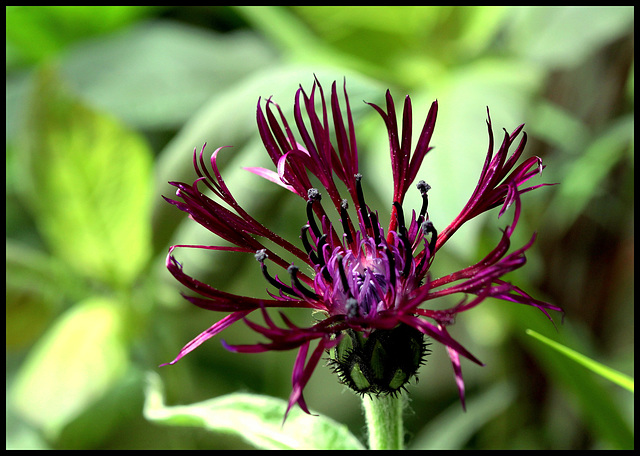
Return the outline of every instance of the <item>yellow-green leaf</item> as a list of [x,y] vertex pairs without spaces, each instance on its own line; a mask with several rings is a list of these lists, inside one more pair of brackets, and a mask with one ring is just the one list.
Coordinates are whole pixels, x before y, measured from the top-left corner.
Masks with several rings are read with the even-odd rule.
[[526,333],[543,343],[585,367],[595,373],[624,388],[633,393],[634,391],[634,379],[616,370],[602,364],[542,335],[531,329],[527,329]]
[[311,416],[294,406],[283,425],[283,419],[288,404],[284,400],[267,396],[243,393],[235,393],[193,404],[181,406],[168,406],[164,404],[161,381],[156,374],[151,374],[148,378],[144,415],[149,420],[163,425],[200,427],[210,431],[236,435],[260,449],[299,449],[332,450],[341,449],[364,449],[363,445],[351,434],[347,427],[324,416]]
[[94,111],[67,93],[52,71],[42,71],[36,76],[34,96],[29,107],[22,137],[25,179],[27,199],[30,203],[34,218],[51,251],[85,276],[114,285],[130,284],[146,264],[150,256],[151,155],[149,148],[140,135],[129,130],[114,118]]
[[76,305],[62,315],[29,353],[14,382],[10,397],[13,407],[25,420],[42,429],[49,438],[54,438],[63,427],[106,392],[125,372],[129,363],[126,344],[123,339],[122,315],[118,303],[104,298],[91,298]]

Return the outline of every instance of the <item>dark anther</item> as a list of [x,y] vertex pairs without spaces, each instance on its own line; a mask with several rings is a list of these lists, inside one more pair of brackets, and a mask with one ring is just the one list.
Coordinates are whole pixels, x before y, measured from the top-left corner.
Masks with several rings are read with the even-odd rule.
[[398,226],[400,229],[399,231],[401,235],[401,231],[406,231],[404,216],[403,210],[401,205],[399,202],[395,201],[394,200],[393,205],[396,209],[397,221]]
[[419,215],[419,219],[424,219],[427,212],[428,206],[428,196],[427,192],[431,187],[424,181],[422,180],[418,182],[417,187],[420,191],[423,201],[421,209]]
[[380,244],[381,242],[380,233],[377,216],[374,212],[369,212],[369,216],[371,220],[374,234],[374,238],[376,246]]
[[424,181],[425,180],[420,180],[416,185],[416,186],[420,191],[423,196],[431,189],[431,186]]
[[347,211],[348,207],[348,203],[346,199],[342,199],[341,206],[340,214],[342,226],[347,240],[347,244],[352,244],[353,240],[349,226],[348,219],[348,213]]
[[327,282],[334,282],[326,267],[327,263],[324,260],[324,254],[322,251],[327,242],[327,235],[323,234],[318,241],[318,255],[316,258],[319,260],[315,263],[321,267],[322,267],[322,275]]
[[324,258],[323,251],[322,253],[323,248],[326,243],[327,235],[323,234],[318,241],[317,248],[317,260],[318,260],[316,264],[324,266],[325,265],[326,265]]
[[427,220],[428,221],[423,222],[421,226],[425,236],[431,232],[431,238],[429,242],[429,252],[432,256],[435,252],[435,248],[438,234],[436,230],[431,221]]
[[291,288],[279,282],[275,279],[268,273],[267,268],[264,261],[268,257],[265,249],[257,251],[255,255],[256,261],[260,262],[261,268],[263,275],[269,283],[283,292],[295,296],[299,295]]
[[315,220],[312,208],[314,202],[321,200],[321,195],[318,190],[314,188],[310,188],[308,191],[308,198],[306,209],[309,225],[317,239],[322,235]]
[[319,296],[316,293],[308,289],[301,283],[297,277],[297,273],[299,268],[294,265],[288,266],[287,272],[290,274],[292,283],[295,287],[295,289],[300,291],[303,295],[310,299],[318,300]]
[[413,258],[411,244],[408,238],[407,230],[405,224],[404,215],[402,207],[400,203],[394,200],[393,204],[396,209],[397,220],[398,226],[398,234],[403,244],[405,252],[405,264],[402,273],[405,277],[408,275]]
[[413,259],[412,249],[411,248],[411,244],[406,234],[406,229],[404,229],[400,236],[404,246],[405,254],[405,262],[404,267],[402,273],[404,277],[408,276]]
[[309,229],[309,225],[302,226],[301,235],[302,242],[311,262],[316,265],[323,267],[322,272],[323,276],[327,282],[332,282],[332,278],[325,266],[326,266],[323,253],[322,254],[323,247],[326,243],[327,234],[323,234],[318,241],[317,248],[317,254],[313,250],[309,242],[308,238],[307,233]]
[[307,233],[310,227],[308,224],[302,227],[301,231],[301,235],[300,237],[302,241],[304,247],[310,259],[314,264],[318,264],[318,259],[309,242],[308,238]]
[[346,275],[343,264],[343,257],[340,255],[337,256],[338,266],[339,272],[344,291],[350,295],[350,290]]
[[421,272],[427,260],[427,257],[432,258],[435,251],[435,246],[437,239],[437,233],[431,221],[427,220],[421,224],[421,228],[424,234],[425,238],[431,232],[431,238],[428,247],[428,252],[423,250],[423,255],[421,260],[416,270]]
[[389,283],[393,286],[395,286],[396,277],[395,272],[395,258],[393,252],[389,249],[385,247],[384,249],[387,256],[389,267]]
[[321,201],[321,195],[319,191],[315,188],[310,188],[307,193],[308,195],[308,199],[312,201]]
[[371,223],[369,219],[361,183],[362,175],[358,173],[355,175],[356,183],[356,187],[358,202],[360,206],[360,210],[362,218],[366,228],[371,228]]
[[258,262],[263,263],[266,258],[267,260],[268,256],[266,253],[266,249],[262,249],[255,252],[255,258]]

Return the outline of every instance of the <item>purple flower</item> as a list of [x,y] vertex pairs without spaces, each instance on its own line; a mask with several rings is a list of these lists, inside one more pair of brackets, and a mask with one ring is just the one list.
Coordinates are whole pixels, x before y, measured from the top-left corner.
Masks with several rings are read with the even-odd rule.
[[[389,227],[385,231],[378,214],[366,204],[359,171],[355,132],[345,85],[344,92],[345,110],[341,108],[335,81],[328,101],[316,80],[309,95],[301,88],[295,93],[294,119],[299,141],[278,105],[269,99],[257,106],[258,131],[276,170],[253,168],[246,169],[295,193],[306,200],[306,224],[302,224],[299,247],[277,235],[248,214],[232,196],[215,163],[221,147],[214,152],[208,168],[203,151],[193,157],[198,179],[192,184],[172,182],[181,201],[165,198],[207,229],[231,243],[231,247],[184,245],[171,246],[167,259],[167,268],[179,282],[196,294],[184,297],[201,308],[228,314],[181,349],[171,364],[240,319],[267,340],[253,345],[223,345],[230,351],[252,353],[274,350],[298,349],[292,375],[293,388],[287,411],[296,403],[308,413],[302,392],[323,354],[330,352],[334,368],[346,385],[363,394],[397,393],[416,372],[426,353],[425,336],[446,346],[464,408],[464,389],[459,356],[463,356],[482,366],[481,362],[449,334],[447,328],[458,314],[474,307],[490,297],[537,307],[550,318],[546,310],[562,309],[534,298],[501,277],[525,264],[525,252],[534,243],[535,236],[525,245],[509,253],[510,238],[519,220],[522,194],[548,184],[524,187],[528,180],[542,171],[541,159],[533,156],[519,163],[527,139],[525,132],[511,155],[509,150],[523,130],[523,124],[504,137],[496,153],[490,118],[488,118],[489,148],[477,185],[468,202],[451,224],[438,233],[428,214],[428,184],[420,180],[416,186],[422,197],[422,207],[406,218],[402,204],[428,151],[439,106],[433,102],[413,152],[411,98],[405,97],[401,129],[398,125],[393,98],[386,92],[386,109],[370,104],[381,116],[388,131],[394,188]],[[268,284],[270,299],[241,296],[224,292],[187,275],[173,253],[180,247],[253,253]],[[503,232],[496,247],[478,263],[440,278],[432,278],[429,270],[439,251],[463,223],[489,210],[500,206],[499,217],[513,204],[513,221]],[[298,326],[281,313],[282,325],[277,325],[267,309],[272,308],[301,307],[311,309],[324,318],[307,327]],[[460,296],[458,304],[442,311],[428,308],[431,300],[448,295]],[[265,324],[259,324],[246,317],[254,311],[260,311]],[[334,210],[340,223],[332,223],[329,216]],[[267,245],[278,245],[285,254],[277,253]],[[321,190],[314,186],[310,177],[321,184]],[[212,198],[202,193],[208,189],[214,194]],[[279,275],[271,271],[281,267]]]

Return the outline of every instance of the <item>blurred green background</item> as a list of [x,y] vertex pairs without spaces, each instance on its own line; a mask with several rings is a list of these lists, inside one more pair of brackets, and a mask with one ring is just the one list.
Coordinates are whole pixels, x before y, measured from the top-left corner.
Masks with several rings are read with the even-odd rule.
[[[487,365],[483,368],[463,360],[469,411],[462,413],[446,350],[436,344],[417,385],[409,386],[411,410],[405,419],[410,448],[531,449],[633,448],[633,395],[547,349],[523,332],[528,327],[629,375],[634,373],[633,238],[634,11],[632,7],[7,7],[6,116],[7,448],[100,449],[227,449],[248,447],[238,437],[213,435],[196,428],[166,428],[147,422],[142,415],[145,374],[155,370],[163,380],[169,404],[188,404],[240,390],[288,398],[294,352],[245,355],[226,352],[215,337],[172,367],[156,367],[173,359],[182,346],[221,317],[190,305],[180,297],[178,285],[163,266],[169,244],[216,244],[211,235],[160,198],[174,194],[167,180],[193,180],[191,152],[206,142],[209,151],[230,144],[220,161],[225,179],[241,204],[260,221],[295,242],[305,218],[303,201],[239,168],[269,165],[254,124],[257,98],[271,96],[290,114],[297,84],[310,88],[315,73],[327,92],[332,81],[346,78],[354,114],[368,203],[388,219],[391,191],[386,131],[380,117],[360,100],[380,103],[388,87],[399,105],[404,94],[412,95],[416,128],[420,128],[432,100],[438,99],[440,107],[433,146],[418,177],[430,183],[430,217],[440,231],[455,217],[473,190],[487,148],[486,107],[490,108],[496,137],[524,122],[529,138],[526,155],[540,155],[547,166],[540,181],[562,183],[524,196],[524,214],[513,246],[520,246],[537,230],[538,236],[525,267],[508,277],[534,296],[565,308],[565,318],[554,315],[557,330],[535,309],[491,301],[459,317],[451,332]],[[231,292],[264,297],[266,287],[252,256],[178,251],[187,272]],[[440,252],[433,273],[444,274],[477,261],[494,246],[511,215],[499,220],[493,211],[468,224]],[[310,408],[346,424],[357,437],[365,436],[359,398],[339,385],[329,369],[319,367],[304,393]],[[221,335],[230,343],[254,343],[257,336],[239,323]],[[419,208],[418,191],[409,194],[404,209]],[[310,323],[308,312],[293,313],[299,323]]]

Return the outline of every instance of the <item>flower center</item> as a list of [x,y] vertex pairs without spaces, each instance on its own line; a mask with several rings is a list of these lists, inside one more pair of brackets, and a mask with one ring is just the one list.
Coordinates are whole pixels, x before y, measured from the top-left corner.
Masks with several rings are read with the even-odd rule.
[[[340,213],[344,233],[343,242],[333,245],[328,234],[321,234],[313,214],[312,206],[320,202],[320,193],[315,189],[309,189],[307,209],[309,224],[303,227],[301,239],[316,269],[315,290],[323,299],[330,315],[345,315],[347,319],[373,319],[379,313],[397,306],[405,296],[419,284],[419,276],[434,251],[437,233],[431,222],[425,220],[428,204],[427,192],[430,187],[422,180],[417,185],[423,198],[423,204],[418,218],[413,220],[409,230],[406,228],[402,206],[394,201],[396,229],[390,230],[386,236],[378,220],[377,214],[369,211],[364,200],[361,183],[362,175],[355,175],[360,229],[352,234],[347,211],[347,200],[342,201]],[[418,261],[413,254],[414,247],[429,235],[431,239]],[[316,237],[316,247],[315,252],[307,237],[309,232]]]
[[401,255],[398,249],[393,246],[377,246],[373,238],[367,237],[359,241],[359,247],[358,251],[346,250],[339,247],[330,253],[322,272],[316,275],[315,285],[317,290],[321,290],[325,303],[331,314],[343,314],[350,318],[374,318],[378,313],[388,309],[395,303],[395,296],[399,283],[398,273],[396,266]]
[[[344,234],[340,240],[324,214],[318,224],[316,213],[323,214],[320,192],[314,188],[309,188],[306,210],[308,223],[302,227],[300,239],[316,272],[312,291],[304,286],[297,277],[298,268],[292,265],[287,269],[291,279],[291,286],[269,275],[264,261],[267,257],[265,250],[257,251],[256,257],[267,280],[283,294],[315,302],[316,307],[322,308],[331,316],[343,315],[346,319],[365,326],[379,314],[400,305],[407,294],[420,285],[434,252],[437,233],[430,221],[426,220],[428,203],[427,192],[430,187],[422,180],[417,185],[424,200],[418,218],[414,212],[409,228],[406,227],[402,206],[397,201],[393,203],[395,218],[386,236],[378,220],[377,214],[369,210],[365,202],[361,184],[362,175],[355,174],[355,191],[359,229],[355,230],[349,217],[347,200],[342,200],[340,207],[340,221]],[[423,240],[426,246],[415,258],[413,253]]]
[[[375,327],[377,315],[401,306],[407,295],[418,286],[426,273],[434,253],[437,233],[430,221],[426,220],[428,203],[427,194],[429,187],[423,180],[417,186],[423,196],[423,204],[418,217],[414,213],[408,229],[400,202],[393,203],[395,217],[386,236],[376,214],[370,211],[365,203],[361,185],[362,176],[357,174],[355,188],[359,230],[355,230],[349,218],[347,200],[340,203],[340,220],[344,233],[340,240],[324,214],[318,224],[315,214],[323,214],[320,192],[314,188],[309,189],[306,210],[308,221],[301,229],[301,240],[315,271],[312,291],[308,289],[297,279],[298,268],[292,265],[287,269],[292,279],[290,286],[268,274],[265,264],[266,251],[257,251],[256,256],[268,281],[280,291],[283,299],[290,299],[285,294],[312,302],[314,307],[324,310],[329,316],[343,318],[350,328],[340,330],[333,336],[341,339],[330,351],[330,363],[344,384],[360,394],[397,394],[416,373],[428,353],[422,332],[402,322],[390,329]],[[422,241],[425,249],[414,256]]]

